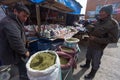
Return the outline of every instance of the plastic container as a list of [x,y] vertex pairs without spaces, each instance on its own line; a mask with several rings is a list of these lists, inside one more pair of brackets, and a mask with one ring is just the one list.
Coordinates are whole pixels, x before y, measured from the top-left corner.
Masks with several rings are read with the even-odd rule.
[[77,38],[68,38],[70,39],[65,39],[64,45],[68,47],[74,48],[76,52],[80,52],[79,46],[78,45],[79,39]]
[[79,41],[79,39],[77,38],[69,38],[64,40],[66,41],[64,42],[71,43],[78,43]]

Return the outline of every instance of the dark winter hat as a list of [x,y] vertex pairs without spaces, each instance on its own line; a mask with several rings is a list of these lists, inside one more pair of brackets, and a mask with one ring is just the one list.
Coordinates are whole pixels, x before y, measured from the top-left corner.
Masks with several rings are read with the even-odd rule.
[[18,3],[17,2],[13,8],[17,10],[18,11],[24,11],[28,14],[30,15],[30,11],[29,10],[25,5]]
[[109,14],[111,15],[113,11],[113,6],[111,5],[107,5],[103,6],[100,10],[100,11],[104,11]]

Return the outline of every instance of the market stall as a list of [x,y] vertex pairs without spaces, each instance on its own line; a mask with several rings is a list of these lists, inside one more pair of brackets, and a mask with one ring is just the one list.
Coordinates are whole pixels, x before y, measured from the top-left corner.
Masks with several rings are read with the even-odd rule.
[[[32,56],[39,51],[49,50],[56,51],[54,52],[60,51],[65,53],[69,53],[70,52],[65,52],[64,48],[62,47],[63,49],[60,48],[60,46],[65,46],[65,48],[70,49],[67,51],[72,50],[74,50],[74,54],[75,52],[76,54],[80,52],[77,42],[78,44],[79,40],[77,38],[76,40],[72,39],[73,34],[74,36],[78,31],[78,30],[72,26],[63,25],[59,24],[41,24],[40,7],[41,6],[47,8],[49,8],[55,10],[59,12],[62,12],[66,14],[66,13],[70,12],[74,11],[73,10],[63,4],[58,2],[54,0],[45,0],[47,1],[41,0],[41,2],[37,2],[36,7],[35,5],[36,11],[37,21],[37,25],[35,24],[34,26],[32,25],[29,25],[30,27],[26,27],[29,31],[35,29],[38,33],[39,37],[37,37],[29,38],[30,42],[29,40],[29,51],[31,52],[31,56]],[[32,3],[27,0],[4,0],[0,3],[3,4],[10,5],[11,3],[15,3],[19,1],[25,4],[29,4],[32,5]],[[71,80],[66,78],[70,77],[67,75],[71,74],[72,76],[72,71],[74,68],[72,63],[71,65],[68,69],[66,74],[62,78],[62,80]],[[77,55],[72,56],[73,60],[74,58],[73,63],[76,64]],[[63,19],[64,18],[60,16],[59,18]],[[70,41],[67,41],[67,39],[71,39]],[[31,30],[31,26],[34,28],[32,29]],[[30,0],[33,1],[35,0]],[[31,77],[30,75],[29,77]],[[37,27],[39,28],[36,28]]]

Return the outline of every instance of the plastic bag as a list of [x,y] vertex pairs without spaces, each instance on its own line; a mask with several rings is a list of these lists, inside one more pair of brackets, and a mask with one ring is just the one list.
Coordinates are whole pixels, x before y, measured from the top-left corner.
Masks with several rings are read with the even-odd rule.
[[[40,51],[32,55],[28,61],[26,65],[27,70],[27,74],[30,80],[61,80],[61,74],[60,61],[58,56],[56,52],[48,50],[44,50],[46,51]],[[56,59],[55,64],[51,66],[44,70],[34,70],[31,68],[30,67],[31,60],[38,54],[42,53],[43,52],[48,52],[52,53],[56,55]]]
[[69,55],[66,53],[59,51],[57,51],[57,55],[58,53],[59,57],[62,57],[68,60],[67,64],[61,64],[61,69],[70,69],[71,67],[72,65],[73,67],[73,61],[74,63],[73,57]]

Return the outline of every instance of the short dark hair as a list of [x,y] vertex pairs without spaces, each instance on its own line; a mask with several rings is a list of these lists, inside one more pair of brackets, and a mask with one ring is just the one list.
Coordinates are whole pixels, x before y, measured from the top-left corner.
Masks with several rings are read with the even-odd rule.
[[16,3],[13,8],[14,9],[15,9],[19,12],[23,11],[27,13],[29,15],[30,15],[30,11],[29,10],[25,5]]

